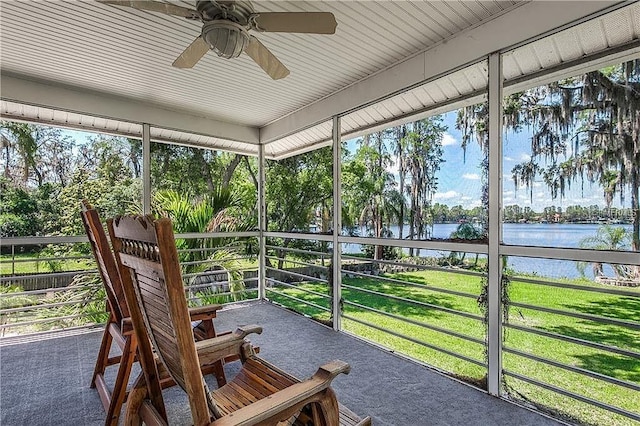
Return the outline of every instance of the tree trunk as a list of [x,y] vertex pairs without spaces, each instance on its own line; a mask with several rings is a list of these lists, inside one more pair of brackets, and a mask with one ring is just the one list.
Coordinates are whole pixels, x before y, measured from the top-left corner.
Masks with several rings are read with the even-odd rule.
[[[632,244],[632,250],[637,252],[640,251],[640,201],[639,197],[640,189],[640,173],[636,170],[632,171],[631,182],[631,206],[633,217]],[[632,267],[632,276],[636,279],[640,279],[640,266],[636,265]]]
[[245,156],[244,155],[236,154],[232,161],[227,165],[223,174],[222,185],[223,188],[227,188],[233,176],[234,171]]
[[402,200],[399,211],[399,217],[398,221],[399,233],[398,238],[403,240],[403,233],[405,212],[404,193],[405,193],[404,184],[405,179],[404,164],[404,159],[402,158],[398,161],[400,162],[399,169],[399,179],[400,193]]
[[631,207],[633,214],[632,248],[633,251],[640,251],[640,205],[639,207],[640,199],[639,200],[640,192],[640,175],[638,171],[633,171],[631,178]]
[[[10,145],[8,141],[7,141],[5,146],[6,160],[5,166],[4,175],[8,180],[10,176],[10,167],[9,169],[11,155],[10,152]],[[4,136],[2,136],[3,140],[2,139],[3,144],[5,143],[4,138]]]
[[[414,240],[416,236],[417,226],[419,226],[419,221],[417,217],[417,183],[413,177],[416,172],[412,173],[411,188],[411,205],[409,229],[410,233],[409,234],[410,239]],[[410,248],[410,256],[414,256],[415,249]]]
[[214,193],[215,188],[211,174],[209,163],[207,162],[202,153],[202,150],[194,149],[194,154],[201,164],[201,168],[203,173],[203,176],[207,185],[208,191]]

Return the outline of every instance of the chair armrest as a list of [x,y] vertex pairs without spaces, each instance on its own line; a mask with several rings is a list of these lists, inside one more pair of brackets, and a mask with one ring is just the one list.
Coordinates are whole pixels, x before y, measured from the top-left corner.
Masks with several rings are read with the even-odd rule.
[[122,319],[120,326],[120,331],[123,336],[130,335],[134,333],[133,325],[130,317],[126,317]]
[[189,313],[191,321],[205,320],[215,318],[218,310],[222,309],[222,305],[216,304],[212,304],[214,305],[209,305],[198,307],[189,308]]
[[249,325],[236,328],[234,332],[213,338],[195,342],[196,348],[201,366],[210,364],[233,355],[244,357],[245,355],[241,349],[247,342],[244,338],[249,334],[253,333],[262,334],[262,327],[255,325]]
[[338,405],[333,392],[328,395],[319,395],[329,387],[333,379],[340,373],[348,374],[350,367],[347,363],[337,360],[321,366],[311,378],[303,382],[294,384],[269,396],[244,407],[211,423],[210,426],[233,426],[250,425],[268,421],[283,420],[287,419],[273,418],[281,413],[285,416],[290,415],[290,409],[300,404],[305,405],[310,402],[317,401],[326,397],[334,398],[336,410]]

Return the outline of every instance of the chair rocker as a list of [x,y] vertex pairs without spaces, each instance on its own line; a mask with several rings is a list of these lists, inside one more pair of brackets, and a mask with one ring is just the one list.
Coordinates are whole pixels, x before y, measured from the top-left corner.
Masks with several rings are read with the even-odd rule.
[[[109,317],[103,335],[90,386],[97,389],[106,413],[105,425],[118,425],[121,408],[127,397],[127,386],[133,365],[136,360],[136,350],[139,342],[134,332],[122,284],[111,248],[98,214],[87,202],[83,200],[81,216],[106,293],[107,306]],[[216,337],[213,321],[220,304],[190,309],[190,320],[200,322],[194,329],[196,341]],[[222,361],[206,366],[203,374],[215,374],[219,387],[226,383]],[[119,364],[113,388],[109,387],[105,378],[105,372],[108,366]],[[114,341],[120,349],[122,355],[110,357],[110,351]],[[162,388],[176,384],[168,377],[161,381]]]
[[[149,338],[140,340],[139,351],[143,374],[136,383],[126,409],[125,424],[166,424],[167,418],[163,400],[159,392],[157,364],[151,359],[154,349],[176,383],[187,393],[194,425],[312,425],[316,426],[359,425],[371,425],[370,417],[362,420],[338,403],[330,384],[339,373],[349,373],[349,365],[341,361],[333,361],[320,367],[309,380],[300,381],[257,356],[245,337],[250,333],[261,333],[259,326],[248,326],[237,329],[234,333],[195,343],[192,335],[171,222],[167,219],[154,220],[150,217],[124,216],[108,222],[118,266],[127,292],[131,292],[137,303],[130,305],[133,326],[138,335],[147,334]],[[230,355],[238,355],[243,363],[239,373],[225,385],[211,392],[197,366],[205,362],[212,362]]]

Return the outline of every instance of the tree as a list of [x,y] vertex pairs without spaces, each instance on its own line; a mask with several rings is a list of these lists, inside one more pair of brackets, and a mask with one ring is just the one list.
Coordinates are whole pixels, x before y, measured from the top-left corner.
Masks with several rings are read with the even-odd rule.
[[[388,171],[392,164],[392,160],[386,140],[392,133],[391,131],[381,132],[365,135],[356,154],[365,166],[366,172],[363,179],[369,182],[370,191],[362,207],[359,220],[360,225],[372,230],[374,238],[382,238],[392,221],[396,220],[400,215],[398,207],[404,202],[397,188],[394,176]],[[383,259],[383,246],[377,245],[374,251],[374,259]]]
[[[402,195],[398,189],[398,184],[391,170],[393,163],[392,155],[390,149],[394,142],[395,129],[368,134],[356,141],[358,147],[353,157],[346,153],[346,157],[343,162],[342,179],[343,197],[343,220],[346,225],[356,224],[367,229],[369,235],[379,239],[392,236],[389,230],[392,223],[399,223],[402,219],[402,211],[405,203]],[[384,249],[382,245],[377,245],[368,250],[375,259],[382,259],[384,255]]]
[[461,145],[466,155],[466,149],[474,136],[481,149],[483,157],[480,167],[481,169],[481,176],[482,190],[481,201],[482,213],[479,218],[484,234],[488,234],[488,226],[487,213],[489,209],[489,164],[488,160],[489,140],[489,117],[488,113],[489,105],[485,102],[461,108],[458,112],[456,125],[457,129],[462,130],[462,143]]
[[[415,239],[421,239],[430,237],[430,230],[434,220],[431,209],[431,201],[437,189],[438,183],[436,175],[443,161],[442,137],[447,128],[441,124],[443,119],[439,116],[418,121],[410,124],[405,138],[407,161],[406,159],[408,173],[411,177],[410,186],[410,214],[409,218],[410,238]],[[413,249],[410,249],[410,254],[413,255]]]
[[[484,232],[470,223],[461,223],[456,229],[455,231],[450,234],[450,239],[475,240],[482,239],[484,236]],[[462,255],[458,261],[458,263],[462,264],[466,256],[466,252],[463,252]],[[477,252],[475,256],[474,267],[477,266],[479,255]],[[450,256],[452,259],[457,257],[457,252],[452,252]]]
[[[38,144],[34,131],[36,127],[28,124],[15,122],[3,122],[0,123],[0,129],[4,151],[4,159],[5,165],[4,174],[7,179],[11,179],[16,182],[20,182],[23,186],[27,185],[32,175],[35,174],[39,183],[41,183],[43,178],[38,168],[38,163],[36,159]],[[21,170],[21,177],[15,176],[10,170],[17,165]]]
[[332,199],[333,188],[332,181],[332,165],[333,160],[331,148],[328,147],[278,161],[269,161],[266,173],[266,193],[268,230],[286,231],[302,231],[307,232],[318,208]]
[[[443,160],[442,139],[446,127],[442,125],[442,118],[437,116],[366,135],[357,141],[358,147],[354,155],[344,159],[342,177],[345,205],[345,223],[352,223],[355,217],[361,226],[366,226],[373,237],[382,238],[390,234],[389,229],[392,224],[398,223],[400,239],[404,237],[404,222],[408,217],[409,225],[409,233],[406,238],[420,239],[429,237],[430,226],[434,220],[431,201],[438,184],[436,175]],[[373,252],[375,260],[383,257],[383,246],[376,246]],[[392,168],[396,164],[398,172],[396,176]]]
[[639,202],[640,180],[640,95],[640,60],[636,60],[608,67],[527,91],[510,97],[509,102],[512,106],[505,120],[507,126],[517,130],[522,125],[534,126],[534,131],[531,140],[532,155],[530,160],[515,167],[512,172],[517,186],[522,185],[531,188],[533,182],[539,175],[550,189],[553,197],[563,196],[572,183],[579,181],[584,186],[585,181],[600,184],[605,202],[608,207],[617,193],[623,201],[627,190],[630,194],[633,214],[632,250],[640,251],[640,211]]
[[405,201],[405,194],[407,188],[405,184],[408,170],[406,151],[407,149],[407,125],[400,125],[395,130],[394,153],[398,167],[398,184],[400,199],[403,201],[399,204],[398,213],[398,227],[399,231],[398,238],[402,240],[404,232],[405,212],[406,203]]
[[142,184],[141,179],[135,177],[133,168],[128,164],[130,143],[127,139],[101,135],[97,135],[84,144],[80,145],[78,151],[78,156],[75,160],[74,170],[65,186],[61,188],[58,200],[61,211],[59,219],[61,225],[61,232],[65,235],[77,235],[85,232],[78,213],[80,200],[86,199],[100,211],[103,217],[111,217],[128,213],[141,212]]
[[37,235],[39,228],[37,217],[37,201],[26,189],[10,185],[9,180],[4,177],[0,179],[0,237],[11,237]]
[[[630,233],[624,227],[615,227],[608,225],[599,227],[595,236],[583,238],[579,243],[580,247],[599,250],[626,250],[629,246],[631,239]],[[631,279],[633,275],[630,267],[624,265],[610,264],[611,267],[617,279]],[[604,272],[603,263],[594,261],[593,266],[594,277],[601,277],[605,275]],[[578,262],[577,266],[580,273],[584,275],[586,264],[585,262]]]
[[2,121],[0,125],[0,136],[3,150],[2,161],[4,165],[3,175],[7,179],[22,187],[32,186],[40,187],[44,182],[65,185],[70,174],[73,160],[71,153],[72,139],[68,136],[64,136],[59,128],[14,122]]
[[[323,222],[328,225],[329,221],[326,212],[331,209],[333,201],[333,182],[332,177],[333,159],[331,146],[278,161],[267,162],[266,179],[267,229],[286,232],[308,232],[310,224],[316,221],[316,212],[325,212]],[[310,245],[300,240],[285,239],[282,243],[282,247],[319,248],[316,244]],[[282,268],[284,259],[284,251],[280,250],[277,254],[279,264],[277,268]],[[319,243],[320,249],[326,248],[326,243]]]

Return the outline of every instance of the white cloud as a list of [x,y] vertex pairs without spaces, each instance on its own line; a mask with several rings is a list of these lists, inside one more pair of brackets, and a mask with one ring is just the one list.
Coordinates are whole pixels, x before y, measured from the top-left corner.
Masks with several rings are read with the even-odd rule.
[[522,153],[520,157],[520,161],[527,162],[531,160],[531,156],[527,154],[523,153]]
[[513,158],[508,156],[505,156],[504,159],[504,161],[512,162],[517,161]]
[[462,175],[463,180],[464,179],[473,180],[480,180],[480,175],[476,173],[466,173]]
[[467,196],[463,196],[462,195],[461,200],[466,201],[472,200],[473,198],[474,197]]
[[433,199],[436,200],[447,200],[455,198],[460,197],[461,194],[455,191],[451,190],[449,191],[434,194]]
[[454,136],[447,132],[446,131],[443,135],[442,140],[442,146],[448,146],[457,145],[458,143]]
[[396,176],[399,175],[399,163],[397,162],[393,162],[393,163],[387,166],[386,171]]

